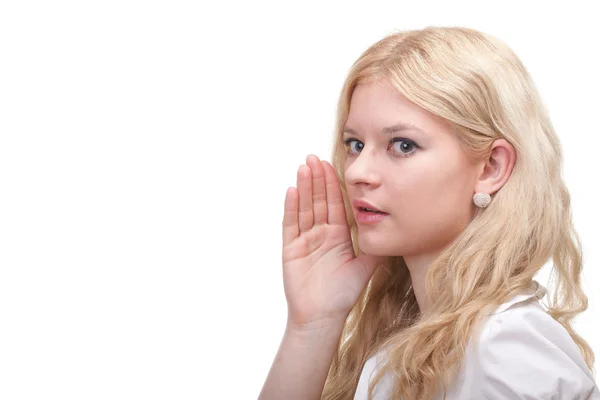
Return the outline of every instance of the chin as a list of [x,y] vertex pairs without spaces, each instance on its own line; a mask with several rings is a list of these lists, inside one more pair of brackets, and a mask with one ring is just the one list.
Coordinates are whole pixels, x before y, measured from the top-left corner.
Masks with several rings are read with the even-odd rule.
[[394,253],[386,241],[376,235],[370,236],[372,235],[359,235],[358,242],[358,246],[362,253],[375,256],[388,256]]

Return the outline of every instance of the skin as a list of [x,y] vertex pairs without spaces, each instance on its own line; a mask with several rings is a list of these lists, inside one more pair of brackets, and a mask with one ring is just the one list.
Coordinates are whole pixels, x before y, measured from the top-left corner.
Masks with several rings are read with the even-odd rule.
[[[367,254],[381,256],[390,255],[403,256],[409,269],[416,297],[422,312],[426,310],[424,286],[427,267],[465,228],[473,218],[477,209],[472,200],[473,195],[478,192],[493,194],[503,186],[509,177],[515,162],[515,149],[503,138],[494,142],[490,158],[473,162],[467,158],[448,122],[411,102],[390,86],[379,82],[358,85],[353,93],[343,136],[343,141],[350,140],[347,146],[348,156],[345,166],[345,181],[350,201],[357,199],[365,200],[380,210],[390,214],[377,224],[358,224],[359,247]],[[388,134],[382,133],[383,129],[397,124],[407,125],[405,129]],[[396,137],[396,142],[388,143]]]

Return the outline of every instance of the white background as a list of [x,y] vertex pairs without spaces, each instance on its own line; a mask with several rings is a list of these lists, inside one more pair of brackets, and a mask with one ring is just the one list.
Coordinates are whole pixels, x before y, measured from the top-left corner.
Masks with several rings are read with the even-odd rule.
[[310,152],[329,160],[337,96],[350,65],[369,45],[395,30],[438,25],[460,25],[479,29],[501,38],[518,53],[537,83],[565,149],[565,178],[572,195],[573,213],[585,250],[584,288],[589,296],[590,308],[575,325],[600,356],[600,271],[598,181],[600,64],[597,44],[600,34],[592,2],[568,1],[568,9],[543,2],[401,2],[287,2],[243,1],[214,3],[171,1],[3,1],[0,6],[0,399],[256,399],[279,345],[287,314],[281,276],[281,221],[286,188],[295,185],[296,170]]

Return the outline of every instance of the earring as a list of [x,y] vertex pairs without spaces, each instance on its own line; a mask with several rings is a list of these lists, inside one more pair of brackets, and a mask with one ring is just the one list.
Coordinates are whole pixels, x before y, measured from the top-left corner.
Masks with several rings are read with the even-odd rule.
[[491,196],[488,194],[478,192],[480,193],[476,193],[473,197],[473,201],[476,206],[480,208],[484,208],[488,206],[490,204],[491,200]]

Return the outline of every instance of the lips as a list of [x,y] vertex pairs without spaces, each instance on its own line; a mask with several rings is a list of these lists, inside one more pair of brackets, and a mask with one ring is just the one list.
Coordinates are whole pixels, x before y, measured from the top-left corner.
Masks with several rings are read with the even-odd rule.
[[352,202],[353,207],[358,211],[362,211],[385,214],[388,214],[375,206],[363,200],[357,199]]

